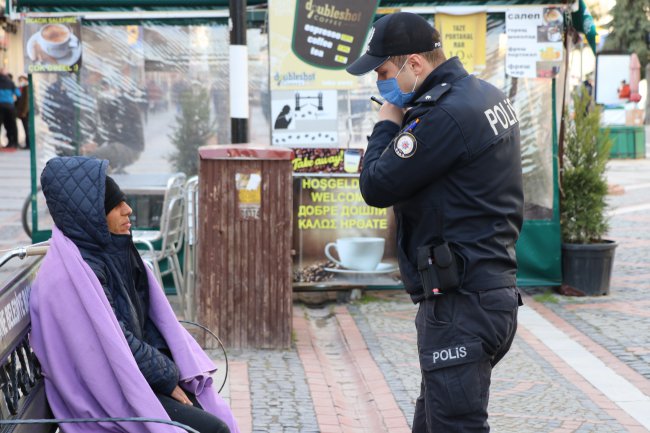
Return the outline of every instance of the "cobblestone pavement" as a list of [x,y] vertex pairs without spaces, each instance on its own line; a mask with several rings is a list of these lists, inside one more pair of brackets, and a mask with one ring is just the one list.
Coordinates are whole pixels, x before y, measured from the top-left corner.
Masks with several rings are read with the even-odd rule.
[[[23,203],[30,191],[29,151],[19,150],[14,152],[0,152],[0,256],[2,251],[16,247],[30,242],[22,227],[20,216]],[[20,266],[20,262],[10,262],[4,267],[0,269],[0,280],[4,279],[8,274]]]
[[[593,400],[568,378],[557,372],[553,360],[540,355],[535,339],[521,327],[510,352],[494,370],[490,406],[490,423],[495,432],[550,432],[560,428],[576,428],[568,431],[619,432],[627,431],[618,421],[603,411]],[[377,361],[384,373],[398,375],[393,385],[395,395],[400,397],[400,406],[408,419],[412,419],[414,402],[419,390],[419,374],[413,324],[415,309],[403,295],[380,295],[379,300],[349,307],[367,341],[373,353],[377,350],[383,354]]]
[[610,230],[608,238],[618,242],[609,296],[604,297],[574,298],[554,296],[545,305],[647,379],[650,379],[650,263],[649,258],[650,249],[650,162],[646,160],[614,160],[609,162],[609,174],[610,184],[622,187],[623,194],[609,196],[610,214]]

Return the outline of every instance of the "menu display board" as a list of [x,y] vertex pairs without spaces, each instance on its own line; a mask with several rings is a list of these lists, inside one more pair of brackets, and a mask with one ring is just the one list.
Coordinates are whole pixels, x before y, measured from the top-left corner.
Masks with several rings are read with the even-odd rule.
[[508,48],[506,58],[506,73],[513,77],[536,78],[553,78],[559,73],[563,54],[562,37],[563,33],[564,17],[562,10],[556,7],[534,8],[528,8],[510,9],[506,11],[506,32],[508,40]]

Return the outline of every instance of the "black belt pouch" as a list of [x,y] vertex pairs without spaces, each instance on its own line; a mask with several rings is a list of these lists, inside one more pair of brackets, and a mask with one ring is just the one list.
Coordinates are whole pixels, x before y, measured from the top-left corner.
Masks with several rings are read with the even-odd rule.
[[418,252],[417,259],[418,269],[426,297],[433,296],[452,291],[459,287],[460,283],[457,259],[456,255],[452,252],[447,242],[444,242],[438,245],[427,245],[418,247]]

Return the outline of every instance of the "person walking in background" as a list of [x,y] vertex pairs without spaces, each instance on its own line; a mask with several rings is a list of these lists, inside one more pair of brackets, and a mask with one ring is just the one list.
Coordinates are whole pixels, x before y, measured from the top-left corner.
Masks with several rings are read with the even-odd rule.
[[30,149],[29,130],[29,94],[28,79],[24,74],[19,77],[19,87],[20,95],[16,101],[15,105],[17,118],[22,122],[25,138],[25,149]]
[[21,96],[20,90],[15,86],[11,78],[6,73],[4,69],[0,69],[0,124],[5,126],[8,141],[7,148],[18,148],[16,117],[15,102],[16,98]]

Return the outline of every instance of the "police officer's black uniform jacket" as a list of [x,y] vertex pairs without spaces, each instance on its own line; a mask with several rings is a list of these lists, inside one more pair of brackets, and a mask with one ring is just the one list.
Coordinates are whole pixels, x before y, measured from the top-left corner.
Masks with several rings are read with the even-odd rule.
[[[391,121],[382,121],[376,124],[369,140],[360,180],[361,192],[367,204],[377,207],[393,206],[397,223],[397,253],[401,274],[407,291],[415,302],[421,301],[424,296],[417,268],[417,247],[446,240],[461,262],[461,290],[478,291],[495,288],[515,286],[517,265],[515,247],[523,220],[523,196],[519,131],[518,120],[510,102],[500,90],[466,72],[456,56],[437,67],[425,80],[415,95],[400,127]],[[407,130],[413,137],[414,145],[405,150],[397,148],[397,138]]]

